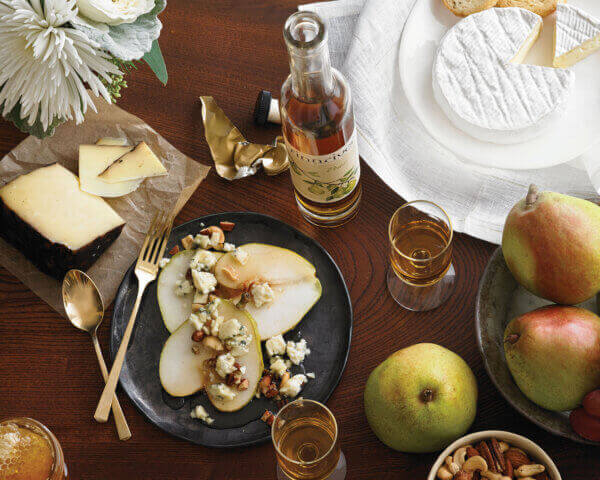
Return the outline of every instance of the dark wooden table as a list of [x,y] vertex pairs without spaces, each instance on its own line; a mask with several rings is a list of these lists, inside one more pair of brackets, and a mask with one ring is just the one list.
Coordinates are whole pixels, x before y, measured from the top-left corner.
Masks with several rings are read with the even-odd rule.
[[[533,438],[553,457],[566,480],[600,479],[600,462],[597,449],[581,446],[548,434],[516,413],[502,398],[485,373],[476,344],[473,323],[477,283],[494,246],[460,234],[455,239],[454,263],[459,279],[456,291],[448,303],[430,313],[411,313],[397,306],[386,290],[387,221],[402,201],[363,163],[363,199],[359,216],[347,226],[334,230],[316,229],[301,219],[295,205],[288,175],[272,178],[261,175],[229,184],[212,171],[177,218],[177,224],[213,212],[247,210],[273,215],[315,238],[329,251],[342,270],[351,294],[355,313],[352,346],[345,374],[329,403],[340,424],[342,447],[348,460],[348,479],[425,479],[435,455],[407,455],[390,450],[378,441],[365,420],[362,397],[365,381],[373,368],[396,350],[418,342],[436,342],[460,354],[475,371],[480,390],[477,418],[471,430],[506,429]],[[32,416],[49,426],[62,442],[72,479],[275,479],[275,458],[271,444],[245,449],[223,450],[207,449],[173,438],[147,422],[121,392],[120,400],[134,436],[126,444],[118,441],[113,424],[99,425],[91,418],[101,390],[100,375],[89,337],[75,330],[7,271],[0,267],[0,416]],[[130,85],[119,105],[147,121],[181,151],[205,164],[212,164],[203,136],[198,95],[212,95],[239,128],[252,140],[268,142],[278,133],[277,128],[261,129],[252,125],[251,114],[255,97],[260,88],[277,92],[289,69],[281,33],[284,20],[293,11],[299,0],[235,0],[207,1],[171,0],[161,17],[165,27],[160,41],[170,75],[168,87],[161,86],[145,65],[126,77]],[[25,136],[0,120],[0,155],[4,155]],[[108,321],[102,327],[101,340],[107,353]]]

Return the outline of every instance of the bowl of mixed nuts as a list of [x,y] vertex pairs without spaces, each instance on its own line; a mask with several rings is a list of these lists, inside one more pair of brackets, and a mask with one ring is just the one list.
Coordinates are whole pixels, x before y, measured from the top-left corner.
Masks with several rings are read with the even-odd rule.
[[467,435],[455,441],[440,455],[430,471],[427,480],[563,480],[555,464],[543,449],[529,439],[513,433],[502,431],[483,431]]

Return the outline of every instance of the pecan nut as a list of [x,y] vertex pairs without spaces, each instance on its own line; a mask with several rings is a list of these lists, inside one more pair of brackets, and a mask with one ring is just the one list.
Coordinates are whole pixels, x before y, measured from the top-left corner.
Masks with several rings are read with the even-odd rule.
[[476,447],[476,448],[480,455],[486,462],[488,466],[489,471],[497,473],[496,463],[495,462],[490,449],[488,445],[485,441],[481,441]]

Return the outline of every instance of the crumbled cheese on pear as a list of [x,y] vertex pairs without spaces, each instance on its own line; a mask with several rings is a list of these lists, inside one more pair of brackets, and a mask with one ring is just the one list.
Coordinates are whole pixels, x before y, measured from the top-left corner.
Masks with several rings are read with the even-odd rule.
[[198,249],[190,262],[190,269],[194,270],[205,271],[209,271],[216,265],[217,259],[216,255],[212,252],[202,249]]
[[237,319],[233,318],[224,322],[220,328],[219,333],[219,339],[223,341],[240,334],[241,326],[240,322]]
[[180,297],[185,296],[185,295],[193,292],[194,290],[193,285],[187,280],[178,280],[175,284],[175,294]]
[[210,245],[210,237],[206,235],[201,234],[197,234],[194,238],[194,244],[198,246],[203,249],[207,249]]
[[218,356],[216,362],[216,367],[215,368],[218,374],[224,379],[228,374],[235,372],[237,369],[234,364],[236,362],[234,357],[231,353],[227,353]]
[[274,300],[274,293],[268,283],[256,283],[251,286],[250,292],[254,304],[256,308],[260,308],[261,306]]
[[170,260],[170,258],[164,257],[159,262],[159,268],[163,269],[164,268],[169,264]]
[[216,277],[212,273],[195,270],[192,270],[192,277],[194,284],[195,288],[203,294],[207,294],[212,292],[216,289],[217,283]]
[[213,384],[209,386],[210,393],[215,396],[222,400],[232,400],[236,397],[237,392],[222,382],[217,384]]

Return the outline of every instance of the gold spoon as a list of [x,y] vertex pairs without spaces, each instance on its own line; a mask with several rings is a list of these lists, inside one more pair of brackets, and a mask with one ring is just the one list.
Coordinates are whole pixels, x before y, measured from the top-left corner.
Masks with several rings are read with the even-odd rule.
[[[87,332],[91,335],[102,374],[106,383],[108,377],[108,372],[97,336],[97,330],[102,321],[104,313],[104,308],[101,296],[96,286],[90,277],[82,271],[74,269],[68,271],[63,281],[62,289],[63,301],[68,318],[76,328]],[[124,441],[131,438],[131,433],[118,400],[115,393],[112,399],[112,408],[119,439]]]

